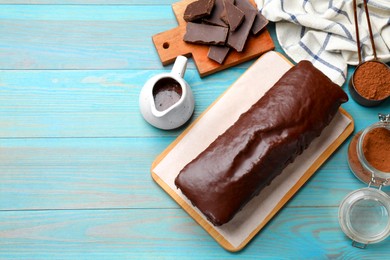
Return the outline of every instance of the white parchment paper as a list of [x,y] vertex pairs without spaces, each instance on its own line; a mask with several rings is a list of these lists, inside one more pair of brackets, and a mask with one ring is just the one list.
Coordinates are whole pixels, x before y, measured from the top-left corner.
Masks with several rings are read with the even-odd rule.
[[[246,111],[272,87],[277,81],[292,66],[285,59],[275,52],[268,52],[261,57],[245,72],[199,120],[191,129],[161,161],[153,170],[156,174],[189,205],[193,206],[174,184],[174,180],[182,168],[206,148],[212,142],[238,119],[241,114]],[[259,195],[254,198],[229,222],[219,227],[215,227],[210,223],[213,228],[227,240],[232,246],[237,247],[259,226],[286,194],[297,182],[314,162],[338,137],[350,123],[350,119],[338,112],[331,123],[318,138],[313,141],[307,150],[291,164],[267,187],[261,191]],[[207,221],[203,215],[198,209],[193,207],[195,211]]]

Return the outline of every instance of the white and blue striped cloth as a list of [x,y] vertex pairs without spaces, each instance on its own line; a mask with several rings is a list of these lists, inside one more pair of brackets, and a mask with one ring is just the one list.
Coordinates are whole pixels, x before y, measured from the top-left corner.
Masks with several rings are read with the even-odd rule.
[[[279,43],[288,56],[296,62],[304,59],[309,60],[337,84],[342,85],[347,77],[347,64],[358,65],[353,6],[353,0],[259,0],[255,0],[259,9],[267,19],[276,23],[276,32]],[[372,29],[378,58],[385,62],[390,61],[390,0],[368,0],[368,5]],[[363,52],[362,56],[365,61],[373,58],[373,51],[370,43],[368,27],[364,10],[363,0],[358,0],[358,15],[360,39]]]

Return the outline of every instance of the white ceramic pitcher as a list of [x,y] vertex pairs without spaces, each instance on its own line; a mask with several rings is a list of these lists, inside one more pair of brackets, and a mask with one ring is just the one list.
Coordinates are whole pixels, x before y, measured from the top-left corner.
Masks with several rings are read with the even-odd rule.
[[[183,56],[178,56],[171,71],[172,72],[159,74],[154,76],[147,81],[141,90],[139,98],[140,111],[146,121],[157,128],[168,130],[179,127],[189,120],[194,110],[194,98],[190,87],[187,82],[183,79],[187,65],[187,58]],[[167,106],[156,101],[158,93],[164,86],[161,85],[168,83],[175,86],[176,93],[172,92],[176,96],[176,100],[173,104],[171,100]]]

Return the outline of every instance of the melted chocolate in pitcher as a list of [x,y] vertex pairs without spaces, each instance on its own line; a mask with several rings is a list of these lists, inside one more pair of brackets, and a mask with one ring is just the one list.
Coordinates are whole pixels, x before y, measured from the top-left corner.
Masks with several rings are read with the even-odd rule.
[[176,80],[169,78],[163,78],[156,83],[153,89],[153,96],[155,104],[156,109],[159,111],[163,111],[167,109],[178,102],[180,100],[182,93],[182,89],[180,85]]

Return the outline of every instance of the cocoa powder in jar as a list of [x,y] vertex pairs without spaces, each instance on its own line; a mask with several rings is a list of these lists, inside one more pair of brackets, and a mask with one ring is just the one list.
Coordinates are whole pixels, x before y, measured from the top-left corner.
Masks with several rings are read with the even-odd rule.
[[360,65],[357,69],[354,74],[353,79],[354,86],[357,92],[363,97],[367,99],[376,100],[381,100],[389,96],[390,96],[390,69],[384,64],[379,62],[373,61],[369,61]]
[[[366,159],[370,165],[379,170],[383,172],[389,172],[389,178],[390,176],[390,130],[386,128],[382,127],[378,127],[373,129],[366,134],[363,143],[363,152]],[[349,165],[353,173],[361,180],[366,183],[370,183],[371,179],[371,173],[363,166],[358,157],[358,141],[363,131],[360,131],[353,137],[350,143],[348,150],[348,159]]]
[[367,161],[375,168],[381,171],[390,173],[390,130],[383,127],[379,127],[373,129],[367,133],[364,139],[363,144],[363,152],[365,156]]
[[363,167],[359,160],[357,150],[358,139],[359,139],[362,133],[362,131],[360,131],[353,137],[348,148],[348,160],[349,166],[351,170],[355,175],[357,178],[364,182],[368,184],[371,180],[371,173],[363,168]]

